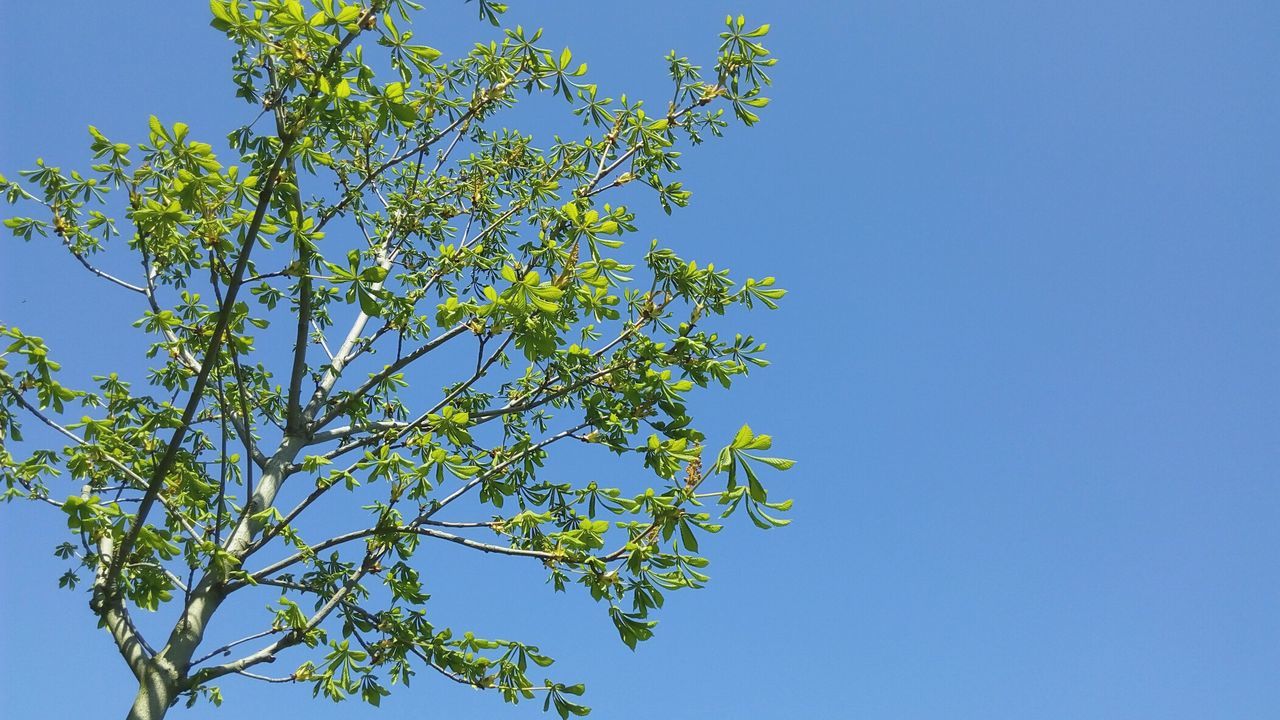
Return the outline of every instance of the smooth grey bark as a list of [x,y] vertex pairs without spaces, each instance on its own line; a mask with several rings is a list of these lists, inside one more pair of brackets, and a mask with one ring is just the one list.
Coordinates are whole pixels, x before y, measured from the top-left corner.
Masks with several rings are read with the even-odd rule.
[[168,664],[155,659],[148,661],[139,684],[139,689],[126,720],[162,720],[174,702],[179,691],[179,680],[177,670]]
[[[152,658],[144,662],[137,695],[126,720],[161,720],[180,693],[187,689],[188,673],[191,660],[202,641],[209,622],[226,597],[222,578],[208,572],[192,590],[191,599],[172,631],[165,646]],[[305,439],[286,436],[270,460],[255,490],[251,506],[256,509],[268,507],[273,503],[286,474],[286,469],[306,443]],[[247,512],[227,542],[227,551],[239,557],[250,544],[253,537],[261,528],[261,523],[251,519],[252,512]]]

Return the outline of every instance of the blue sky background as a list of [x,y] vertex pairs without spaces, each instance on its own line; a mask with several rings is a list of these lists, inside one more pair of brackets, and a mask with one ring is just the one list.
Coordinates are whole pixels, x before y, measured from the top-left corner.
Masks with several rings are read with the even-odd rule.
[[[512,2],[512,22],[546,26],[549,45],[570,45],[608,91],[656,98],[666,91],[661,56],[671,47],[708,60],[725,11],[772,23],[777,85],[764,124],[686,155],[694,205],[671,220],[647,207],[639,237],[653,236],[745,274],[775,274],[791,293],[782,311],[749,320],[771,347],[774,365],[729,394],[705,394],[699,407],[711,427],[726,433],[744,420],[776,436],[778,452],[802,462],[774,486],[796,499],[793,526],[767,534],[737,526],[710,542],[712,586],[670,598],[655,639],[632,653],[619,643],[603,611],[576,593],[553,597],[538,573],[502,560],[438,551],[426,572],[436,617],[495,636],[520,636],[558,657],[558,676],[586,681],[596,717],[622,718],[1272,718],[1280,704],[1280,242],[1280,5],[1273,2],[774,2]],[[0,30],[0,172],[13,177],[38,154],[63,167],[88,167],[87,123],[120,140],[140,140],[151,112],[215,142],[251,110],[233,97],[227,67],[231,45],[207,25],[205,2],[10,3]],[[121,717],[134,692],[131,677],[77,594],[56,589],[62,517],[31,505],[0,507],[0,705],[10,717]],[[141,336],[127,325],[141,310],[85,273],[50,243],[0,242],[0,317],[48,338],[74,378],[130,365]],[[512,707],[426,673],[377,709],[312,700],[308,689],[226,682],[224,709],[196,708],[189,717],[243,717],[270,702],[272,717],[536,717],[541,704]],[[494,34],[457,1],[432,0],[416,37],[449,51]]]

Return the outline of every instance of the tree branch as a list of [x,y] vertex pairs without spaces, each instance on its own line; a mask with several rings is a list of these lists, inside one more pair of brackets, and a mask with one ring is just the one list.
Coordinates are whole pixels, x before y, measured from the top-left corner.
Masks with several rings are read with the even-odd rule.
[[[286,433],[299,434],[305,423],[300,399],[302,382],[307,370],[307,352],[309,345],[309,330],[312,319],[312,308],[311,251],[310,242],[302,236],[301,226],[304,213],[301,201],[301,190],[295,162],[290,158],[287,162],[289,172],[294,182],[293,202],[295,217],[295,247],[300,273],[297,285],[298,291],[298,306],[294,349],[286,405]],[[282,98],[273,105],[278,137],[286,137],[285,103]],[[267,55],[268,78],[271,86],[277,87],[275,67]]]
[[281,629],[273,627],[267,630],[244,637],[230,642],[218,648],[199,658],[192,660],[190,665],[195,666],[220,654],[224,655],[229,653],[232,648],[247,642],[281,632]]
[[91,264],[84,255],[84,254],[73,249],[69,241],[64,238],[63,243],[66,248],[69,252],[82,266],[95,275],[114,284],[130,291],[146,295],[145,288],[132,284],[103,271]]
[[[415,519],[414,524],[421,524],[445,507],[455,501],[475,487],[491,477],[493,473],[481,473],[444,499],[434,505]],[[583,422],[575,427],[565,430],[539,442],[511,459],[503,462],[498,468],[504,469],[519,459],[523,459],[533,452],[535,452],[564,438],[569,437],[591,423]]]
[[232,673],[240,673],[250,667],[263,663],[274,662],[276,653],[300,643],[307,634],[318,626],[352,591],[362,578],[372,570],[373,564],[366,562],[349,576],[346,582],[310,617],[302,628],[293,629],[278,640],[254,653],[227,664],[206,668],[190,676],[185,683],[187,687],[195,687],[221,676]]
[[[413,420],[400,426],[398,437],[402,437],[408,431],[423,426],[430,416],[451,402],[486,375],[488,370],[502,354],[514,338],[514,334],[508,334],[501,345],[477,370],[474,374],[433,406]],[[324,457],[331,460],[354,450],[375,444],[378,438],[372,437],[366,437],[356,442],[341,446],[325,454]]]
[[[497,475],[541,449],[575,433],[588,424],[582,423],[575,427],[553,435],[529,447],[485,471],[480,473],[466,484],[437,504],[432,509],[421,514],[410,523],[399,528],[382,529],[388,532],[417,532],[423,530],[422,534],[427,535],[441,531],[428,531],[421,527],[437,511],[455,500],[480,483]],[[345,533],[328,539],[274,563],[250,575],[251,581],[260,582],[273,574],[331,547],[363,538],[376,533],[376,528]],[[284,527],[311,502],[330,486],[316,490],[276,526]],[[246,558],[261,548],[271,537],[265,535],[244,554]],[[229,585],[228,592],[244,586],[245,581]]]
[[[165,478],[174,463],[179,448],[202,397],[210,374],[218,356],[236,298],[244,279],[252,249],[255,245],[277,184],[282,166],[292,151],[294,136],[287,135],[280,138],[281,148],[267,174],[266,180],[257,197],[257,206],[245,234],[245,238],[210,340],[209,347],[180,422],[156,468],[139,507],[133,524],[121,543],[119,555],[108,570],[104,591],[114,594],[121,565],[120,557],[127,555],[135,544],[144,524],[146,517],[154,503]],[[320,71],[326,72],[362,30],[363,22],[376,14],[372,6],[361,14],[359,24],[347,33],[339,43],[332,48]],[[307,96],[308,103],[321,93],[318,84]]]
[[416,154],[420,153],[433,145],[446,135],[468,122],[474,115],[477,108],[470,108],[444,129],[410,149],[389,159],[377,167],[354,188],[349,191],[342,200],[323,214],[317,224],[316,231],[321,230],[355,198],[359,196],[361,192],[385,172]]
[[[448,331],[390,364],[380,371],[374,374],[365,382],[350,394],[351,401],[358,400],[378,384],[385,380],[395,373],[411,364],[452,339],[462,334],[468,330],[468,326],[463,322]],[[345,403],[341,403],[313,423],[313,428],[322,428],[337,417],[345,408]]]
[[[15,389],[6,385],[6,389],[16,402],[44,424],[80,446],[91,447],[99,453],[101,457],[136,483],[141,488],[146,486],[146,481],[129,467],[94,443],[90,443],[55,421],[30,403]],[[178,520],[194,540],[204,535],[197,532],[196,528],[192,527],[182,515],[170,509],[164,501],[160,499],[162,505],[170,516]],[[60,508],[62,503],[56,503]]]
[[121,559],[130,553],[140,534],[147,516],[155,502],[165,478],[176,460],[178,451],[201,401],[210,375],[218,357],[244,275],[278,180],[281,167],[292,146],[292,138],[284,137],[280,151],[258,196],[257,207],[245,235],[245,239],[215,325],[207,352],[178,425],[154,471],[138,509],[133,523],[120,545],[119,553],[108,570],[103,590],[112,594],[116,593],[115,582],[121,570]]
[[316,445],[335,440],[342,440],[358,433],[393,430],[407,427],[407,423],[388,420],[374,422],[359,426],[345,426],[323,430],[313,433],[310,439],[310,445]]

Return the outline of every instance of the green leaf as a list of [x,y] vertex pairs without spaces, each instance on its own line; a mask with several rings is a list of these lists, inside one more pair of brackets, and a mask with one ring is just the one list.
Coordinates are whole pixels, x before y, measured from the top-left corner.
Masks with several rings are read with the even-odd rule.
[[747,464],[743,464],[742,468],[748,479],[749,494],[753,500],[759,503],[763,503],[767,501],[767,493],[753,469]]
[[681,540],[685,548],[694,552],[698,551],[698,542],[694,533],[688,522],[682,521],[679,523],[681,536]]
[[767,457],[748,456],[755,460],[764,463],[778,470],[783,471],[790,469],[795,465],[795,461],[790,459]]
[[394,103],[390,105],[390,111],[395,118],[406,125],[411,125],[418,120],[418,114],[412,107],[402,104]]
[[217,19],[227,23],[231,23],[232,19],[221,0],[210,0],[210,9],[214,17]]
[[362,312],[371,317],[381,317],[382,311],[382,307],[377,296],[364,283],[358,282],[355,285],[358,302]]
[[426,62],[433,62],[441,56],[441,51],[428,46],[416,45],[418,46],[406,46],[409,51],[422,60]]
[[149,127],[153,142],[158,144],[160,139],[168,140],[168,134],[163,125],[155,115],[150,115],[148,121]]

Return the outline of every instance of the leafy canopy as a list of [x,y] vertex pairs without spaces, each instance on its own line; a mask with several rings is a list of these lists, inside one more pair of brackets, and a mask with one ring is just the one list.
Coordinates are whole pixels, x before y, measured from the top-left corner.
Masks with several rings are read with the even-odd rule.
[[[232,165],[182,123],[151,118],[142,143],[119,142],[90,126],[91,170],[69,172],[40,162],[0,188],[17,213],[3,222],[18,238],[59,242],[89,273],[139,300],[138,330],[149,338],[146,374],[104,373],[81,385],[65,383],[44,341],[12,325],[0,325],[0,468],[6,500],[27,499],[62,509],[70,536],[57,550],[71,565],[59,583],[74,590],[87,571],[92,607],[138,678],[160,677],[165,700],[221,697],[213,681],[230,674],[311,684],[316,695],[374,703],[424,667],[515,702],[538,695],[562,717],[586,714],[581,686],[539,676],[552,659],[524,641],[484,638],[433,623],[414,551],[431,540],[541,563],[556,591],[579,587],[604,606],[622,641],[631,647],[651,636],[666,593],[707,583],[698,538],[740,510],[762,529],[782,525],[790,503],[771,500],[759,472],[793,464],[767,455],[772,440],[746,427],[710,457],[686,404],[695,387],[728,386],[764,361],[762,341],[716,327],[734,308],[775,307],[784,293],[771,278],[735,278],[723,267],[682,257],[656,241],[633,252],[623,241],[637,232],[636,214],[621,201],[656,202],[668,213],[691,200],[679,177],[681,148],[719,136],[733,118],[748,126],[758,121],[773,59],[761,44],[769,28],[729,17],[709,72],[673,52],[667,56],[672,95],[657,105],[604,95],[570,51],[545,44],[542,33],[515,26],[450,61],[413,34],[414,2],[386,0],[369,7],[332,0],[212,1],[212,26],[232,40],[235,93],[257,109],[251,120],[228,135]],[[632,459],[651,476],[650,487],[615,487],[544,470],[554,445]],[[532,94],[567,102],[576,137],[535,138],[500,125],[504,112]],[[206,642],[207,623],[227,597],[244,591],[264,594],[273,607],[248,639]],[[345,492],[368,514],[365,524],[341,530],[301,521]],[[138,608],[174,614],[173,631],[159,643],[143,638],[129,615]],[[301,665],[281,679],[252,672],[293,648]],[[479,15],[498,27],[505,5],[479,0]]]

